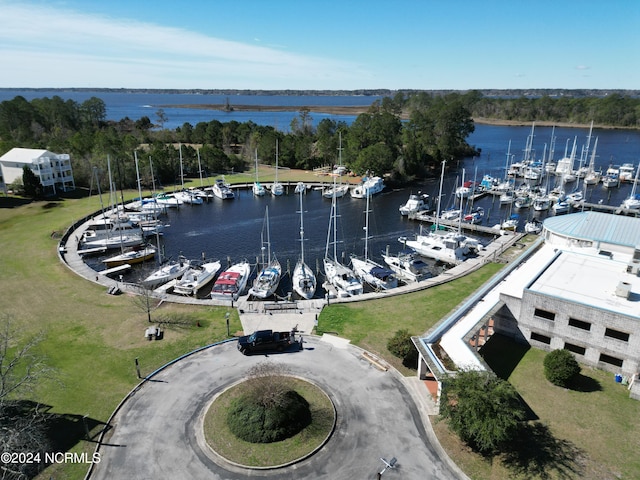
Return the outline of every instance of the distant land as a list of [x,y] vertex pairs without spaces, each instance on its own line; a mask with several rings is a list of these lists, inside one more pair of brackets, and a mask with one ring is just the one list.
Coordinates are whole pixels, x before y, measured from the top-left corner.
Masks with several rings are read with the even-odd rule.
[[488,97],[506,98],[529,97],[535,98],[544,96],[576,98],[585,97],[603,97],[613,94],[618,94],[623,96],[640,97],[640,90],[600,89],[477,89],[459,90],[389,89],[328,90],[298,90],[224,89],[150,89],[128,88],[88,88],[82,87],[54,88],[39,88],[15,87],[13,88],[0,88],[0,91],[27,91],[31,92],[46,91],[75,92],[94,92],[176,94],[221,95],[235,96],[240,95],[267,96],[271,95],[290,96],[393,96],[399,93],[410,94],[423,92],[438,95],[444,95],[452,93],[466,93],[472,91],[477,91]]

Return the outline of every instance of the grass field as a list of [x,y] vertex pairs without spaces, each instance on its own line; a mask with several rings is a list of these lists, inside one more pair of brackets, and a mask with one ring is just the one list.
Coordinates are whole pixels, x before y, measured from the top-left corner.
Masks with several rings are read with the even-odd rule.
[[[99,208],[99,199],[93,198],[27,203],[6,199],[0,200],[0,289],[0,309],[25,336],[45,332],[39,351],[58,372],[55,381],[43,382],[29,398],[46,404],[57,428],[52,434],[58,449],[92,453],[96,443],[84,440],[83,416],[95,436],[120,401],[138,381],[134,361],[138,358],[142,375],[146,375],[167,362],[191,350],[226,337],[225,308],[164,305],[152,313],[153,317],[172,320],[176,324],[166,326],[164,340],[149,342],[142,337],[147,324],[146,316],[127,295],[111,296],[101,287],[85,281],[59,262],[56,251],[57,240],[51,232],[62,232],[77,219]],[[564,477],[555,473],[550,478],[640,478],[639,443],[640,402],[629,400],[627,390],[612,381],[610,374],[594,370],[583,370],[588,385],[600,385],[598,389],[577,392],[550,386],[541,374],[543,352],[528,350],[510,357],[501,353],[492,362],[516,387],[529,407],[560,443],[555,445],[573,446],[580,455],[579,473],[568,471]],[[344,305],[330,305],[319,316],[319,332],[335,332],[378,354],[406,375],[415,374],[387,352],[386,342],[398,329],[405,328],[415,335],[424,333],[496,272],[501,265],[491,264],[462,279],[424,291],[387,299]],[[503,464],[479,458],[457,443],[442,424],[436,423],[435,427],[443,445],[473,479],[505,479],[518,477]],[[80,464],[50,466],[40,478],[83,478],[88,466]],[[518,471],[521,478],[547,478],[532,466],[523,473]],[[231,310],[231,332],[242,330],[236,311]]]

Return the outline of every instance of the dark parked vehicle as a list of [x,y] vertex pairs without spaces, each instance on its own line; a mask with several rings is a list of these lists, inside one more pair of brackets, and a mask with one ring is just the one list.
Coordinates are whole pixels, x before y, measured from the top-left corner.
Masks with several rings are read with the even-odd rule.
[[276,351],[281,352],[295,346],[301,349],[301,340],[296,340],[295,335],[295,330],[288,332],[274,332],[271,330],[260,330],[252,333],[251,335],[239,337],[237,347],[240,352],[246,355],[250,353],[259,352],[271,352]]

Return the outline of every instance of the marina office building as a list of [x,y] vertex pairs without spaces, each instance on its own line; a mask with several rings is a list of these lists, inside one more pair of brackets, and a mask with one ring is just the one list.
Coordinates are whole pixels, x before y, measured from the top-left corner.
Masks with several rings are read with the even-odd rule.
[[424,377],[429,369],[436,378],[447,371],[436,353],[436,344],[459,368],[488,369],[478,352],[493,333],[499,333],[542,350],[568,349],[580,363],[613,372],[629,383],[632,398],[640,399],[640,273],[640,219],[597,212],[583,212],[545,219],[540,245],[534,251],[510,266],[457,312],[436,327],[423,338],[413,338],[419,352],[419,376]]

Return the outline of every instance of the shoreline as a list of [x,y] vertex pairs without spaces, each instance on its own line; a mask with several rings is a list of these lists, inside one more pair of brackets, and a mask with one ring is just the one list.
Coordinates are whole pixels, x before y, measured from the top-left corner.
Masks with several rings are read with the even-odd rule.
[[[159,105],[158,108],[184,108],[206,110],[228,111],[229,113],[238,112],[294,112],[306,109],[312,113],[320,113],[332,115],[348,115],[357,116],[370,110],[371,106],[336,106],[314,105],[292,106],[252,105],[233,105],[229,106],[224,104],[183,104],[179,105]],[[472,117],[474,123],[487,125],[500,126],[530,126],[535,123],[536,126],[552,127],[553,126],[565,128],[591,128],[589,123],[580,123],[545,121],[529,121],[494,119],[483,117]],[[594,124],[593,128],[615,130],[639,130],[640,128],[636,127],[628,127]],[[408,114],[404,113],[400,116],[404,121],[409,119]]]

